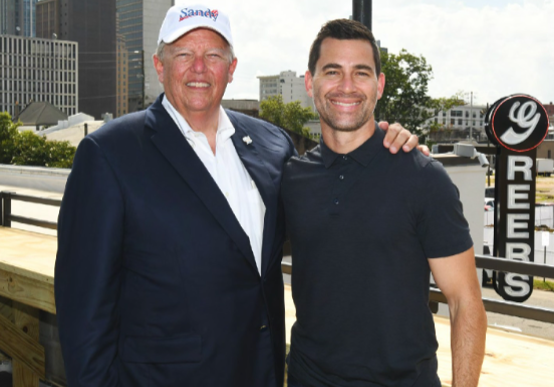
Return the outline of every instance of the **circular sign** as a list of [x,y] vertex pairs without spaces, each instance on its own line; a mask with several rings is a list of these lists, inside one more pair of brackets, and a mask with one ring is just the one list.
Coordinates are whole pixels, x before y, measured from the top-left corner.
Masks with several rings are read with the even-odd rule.
[[491,142],[510,150],[518,152],[525,152],[536,148],[544,139],[548,133],[549,121],[547,112],[543,105],[537,100],[530,96],[522,94],[517,94],[502,98],[494,103],[489,109],[486,116],[486,132]]

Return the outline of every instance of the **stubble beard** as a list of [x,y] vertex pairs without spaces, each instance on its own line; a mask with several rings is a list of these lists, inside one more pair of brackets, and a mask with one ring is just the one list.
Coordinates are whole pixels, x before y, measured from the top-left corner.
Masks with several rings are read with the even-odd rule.
[[[342,115],[334,113],[332,104],[328,98],[324,97],[322,98],[317,98],[315,102],[316,108],[322,121],[323,121],[333,130],[341,132],[352,132],[361,128],[370,121],[373,116],[375,105],[373,102],[373,110],[368,106],[350,117],[339,117]],[[360,95],[361,99],[361,104],[365,104],[367,100],[366,96]]]

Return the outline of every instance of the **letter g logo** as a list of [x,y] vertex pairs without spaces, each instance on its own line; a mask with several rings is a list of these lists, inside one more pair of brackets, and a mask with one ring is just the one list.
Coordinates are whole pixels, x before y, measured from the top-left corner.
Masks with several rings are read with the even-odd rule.
[[486,117],[487,121],[486,126],[486,131],[491,141],[505,148],[518,152],[525,152],[538,146],[544,139],[548,131],[548,116],[544,107],[535,98],[525,95],[513,95],[499,100],[488,110]]

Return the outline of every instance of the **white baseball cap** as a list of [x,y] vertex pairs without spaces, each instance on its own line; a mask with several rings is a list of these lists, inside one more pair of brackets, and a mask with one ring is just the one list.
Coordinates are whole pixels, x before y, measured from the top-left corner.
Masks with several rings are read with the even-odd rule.
[[192,5],[188,6],[180,5],[176,5],[171,7],[168,11],[161,27],[158,40],[159,45],[162,41],[169,44],[188,32],[198,28],[207,28],[215,31],[224,37],[231,47],[233,44],[229,19],[225,14],[216,9],[211,9],[204,5]]

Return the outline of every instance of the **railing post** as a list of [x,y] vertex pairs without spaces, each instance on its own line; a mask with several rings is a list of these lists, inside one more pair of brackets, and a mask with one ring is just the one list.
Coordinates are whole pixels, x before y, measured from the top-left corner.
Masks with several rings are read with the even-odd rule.
[[2,200],[2,205],[3,209],[2,214],[2,226],[7,227],[11,227],[11,198],[12,192],[3,191],[1,192]]

